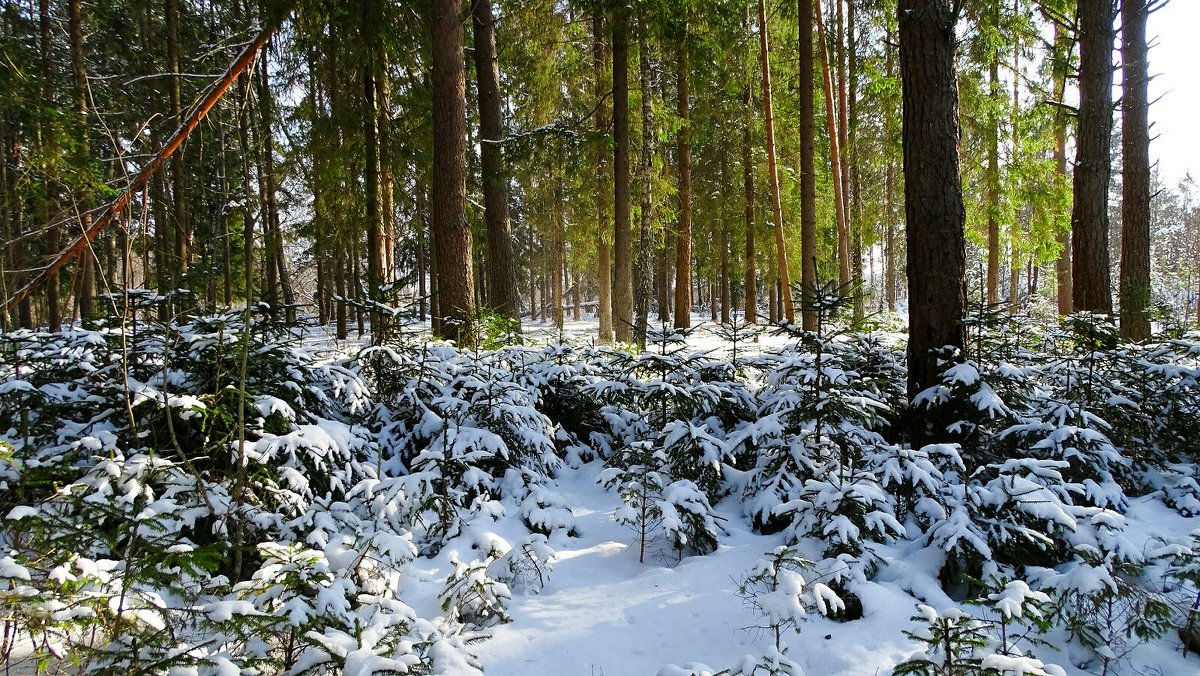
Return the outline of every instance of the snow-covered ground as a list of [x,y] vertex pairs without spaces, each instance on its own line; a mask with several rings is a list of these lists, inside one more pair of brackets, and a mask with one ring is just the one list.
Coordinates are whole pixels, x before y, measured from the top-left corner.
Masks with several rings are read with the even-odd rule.
[[[763,535],[752,530],[745,504],[735,491],[712,505],[718,544],[713,553],[676,559],[669,549],[653,551],[640,563],[637,535],[617,519],[622,497],[598,480],[607,468],[602,460],[580,461],[568,453],[568,461],[538,486],[570,509],[570,532],[560,527],[546,541],[554,551],[549,571],[535,589],[522,592],[514,583],[506,621],[465,632],[466,648],[490,676],[667,676],[700,675],[741,668],[733,673],[767,674],[751,665],[775,653],[776,635],[738,589],[760,560],[786,543],[784,534]],[[781,636],[785,657],[796,664],[771,673],[817,676],[885,674],[926,647],[904,633],[921,629],[912,619],[921,603],[942,615],[962,608],[983,619],[992,610],[949,597],[937,577],[947,555],[924,537],[908,515],[908,537],[866,545],[879,561],[874,577],[850,582],[862,605],[862,618],[841,623],[813,612]],[[485,558],[484,549],[507,550],[530,540],[524,507],[511,500],[496,500],[469,515],[460,532],[430,558],[418,557],[406,564],[394,591],[420,618],[431,618],[439,628],[451,625],[442,604],[448,579],[462,564]],[[1144,557],[1167,542],[1184,543],[1200,523],[1166,506],[1156,495],[1130,499],[1123,536]],[[1177,676],[1200,673],[1200,656],[1181,656],[1179,639],[1173,632],[1151,642],[1128,641],[1133,648],[1110,666],[1108,674]],[[1102,673],[1099,661],[1058,627],[1042,637],[1045,644],[1015,641],[1047,664],[1046,673],[1079,676]],[[543,324],[526,324],[525,338],[535,345],[564,339],[580,346],[594,342],[595,322],[568,322],[562,331]],[[691,347],[723,359],[730,348],[706,317],[695,316]],[[309,333],[307,346],[332,357],[357,354],[367,342],[357,336],[339,344],[323,327]],[[764,333],[757,342],[739,346],[740,354],[779,350],[789,339]],[[825,543],[801,536],[797,547],[802,557],[822,561]],[[333,568],[347,568],[334,559],[356,553],[333,542],[323,550]],[[476,673],[463,662],[449,661],[440,674]],[[738,488],[738,471],[728,466],[726,481]],[[819,574],[806,572],[807,583],[822,582]]]

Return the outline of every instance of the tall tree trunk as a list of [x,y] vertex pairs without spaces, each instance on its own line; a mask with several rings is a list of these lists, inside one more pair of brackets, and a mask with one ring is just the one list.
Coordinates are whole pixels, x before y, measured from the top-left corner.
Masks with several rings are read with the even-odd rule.
[[508,191],[502,144],[505,135],[500,92],[498,61],[496,51],[495,23],[491,0],[472,0],[474,39],[474,56],[477,80],[480,122],[481,166],[487,240],[487,289],[488,305],[500,315],[515,321],[518,331],[520,316],[516,277],[516,267],[508,214]]
[[[864,318],[864,302],[866,294],[863,273],[864,223],[862,217],[861,173],[858,159],[859,149],[858,131],[860,125],[858,105],[859,60],[857,49],[857,22],[856,3],[852,0],[847,1],[847,69],[848,88],[847,111],[847,142],[842,149],[848,168],[845,184],[848,200],[848,220],[851,233],[851,274],[854,291],[853,318],[856,323]],[[870,267],[873,276],[873,255]]]
[[429,307],[427,301],[429,294],[426,278],[427,272],[431,275],[428,267],[430,244],[428,236],[429,228],[425,186],[419,183],[415,188],[415,198],[417,214],[415,220],[417,244],[418,317],[419,321],[424,321]]
[[687,43],[686,34],[679,38],[677,46],[676,77],[677,101],[677,116],[680,121],[677,142],[679,217],[676,235],[676,273],[674,327],[679,328],[690,328],[690,315],[693,303],[690,294],[692,269],[691,174],[691,149],[689,137],[689,97],[688,80]]
[[813,305],[817,281],[817,226],[815,176],[814,123],[815,117],[813,47],[813,17],[814,3],[810,0],[797,0],[798,14],[798,51],[799,63],[798,86],[799,103],[801,215],[802,326],[805,331],[816,331],[818,327],[818,315]]
[[843,0],[835,0],[836,8],[836,42],[838,135],[837,142],[838,156],[834,163],[834,170],[840,172],[842,209],[845,221],[846,245],[846,263],[848,271],[847,284],[851,283],[859,277],[861,264],[855,254],[855,225],[851,219],[849,125],[848,65],[847,52],[850,48],[845,40],[846,33]]
[[795,316],[791,293],[791,285],[788,268],[776,154],[770,69],[768,29],[765,0],[758,0],[760,57],[762,77],[765,133],[772,211],[774,222],[778,277],[782,287],[781,302],[784,317],[789,324],[795,323]]
[[[42,81],[39,104],[44,108],[38,119],[38,137],[39,150],[49,156],[57,155],[58,151],[54,146],[54,135],[48,113],[55,109],[52,86],[52,18],[49,0],[39,0],[39,32],[40,74]],[[48,328],[52,333],[61,330],[61,318],[60,279],[57,271],[52,271],[48,279],[46,296]],[[57,219],[50,212],[51,204],[54,200],[53,187],[47,183],[39,211],[42,221],[48,225],[45,240],[47,251],[59,250],[60,227],[51,222]],[[13,136],[11,157],[15,168],[21,164],[21,154],[15,128],[10,130]],[[20,207],[14,214],[14,221],[19,224],[18,232],[24,230],[25,215]],[[13,187],[15,205],[20,205],[22,201],[18,192],[18,184],[14,174]],[[10,4],[8,13],[12,22],[16,21],[16,4]]]
[[744,316],[745,320],[752,324],[757,322],[757,280],[755,238],[756,225],[754,211],[755,194],[754,185],[754,167],[752,151],[752,139],[751,124],[753,119],[751,86],[747,84],[743,90],[743,103],[745,110],[742,145],[742,157],[745,239],[744,266],[744,291],[745,295]]
[[[384,240],[382,215],[380,209],[380,180],[377,69],[376,62],[380,57],[376,39],[382,19],[379,0],[364,0],[360,3],[362,23],[360,33],[364,48],[361,65],[362,125],[364,148],[364,160],[363,179],[365,195],[366,264],[366,294],[373,305],[383,302],[384,272]],[[387,334],[384,314],[373,308],[370,314],[373,345],[383,343]]]
[[[999,107],[995,100],[998,96],[1000,84],[998,76],[999,68],[999,55],[997,46],[989,56],[988,93],[991,100],[987,114],[988,140],[986,179],[987,251],[986,286],[987,305],[999,304],[1000,235],[999,217],[1000,185],[999,152]],[[993,18],[998,22],[999,14],[999,3],[994,5]]]
[[[955,68],[955,15],[948,0],[899,0],[900,58],[903,105],[903,136],[909,293],[908,395],[910,400],[940,379],[936,351],[945,346],[964,346],[965,336],[961,321],[965,311],[967,291],[964,224],[965,216],[960,184],[958,150],[957,86]],[[930,429],[923,417],[915,414],[912,429],[914,447],[945,435],[944,429]]]
[[[1020,258],[1020,243],[1025,234],[1024,219],[1031,218],[1028,206],[1018,205],[1014,211],[1010,228],[1010,263],[1009,314],[1014,315],[1019,311],[1020,303],[1019,285],[1021,265]],[[1012,84],[1012,115],[1014,122],[1011,126],[1012,162],[1017,162],[1021,152],[1019,127],[1015,121],[1020,112],[1020,77],[1014,77]],[[1019,75],[1021,71],[1020,67],[1021,41],[1018,33],[1013,45],[1013,53],[1012,72]],[[1010,167],[1009,172],[1014,175],[1011,181],[1019,190],[1021,178]],[[1019,15],[1020,11],[1019,0],[1013,0],[1013,15]]]
[[471,261],[472,245],[471,231],[466,216],[466,127],[465,72],[461,0],[431,0],[433,37],[432,77],[433,109],[433,134],[432,227],[437,233],[435,239],[440,301],[439,306],[443,320],[439,336],[456,340],[461,345],[470,345],[475,338],[474,283]]
[[[1062,229],[1055,238],[1060,248],[1055,264],[1057,287],[1057,309],[1059,315],[1067,315],[1073,312],[1073,294],[1070,232]],[[1054,89],[1059,101],[1063,98],[1070,61],[1071,43],[1067,33],[1062,27],[1056,24],[1054,31],[1055,56],[1053,66]],[[1067,178],[1067,151],[1066,146],[1068,117],[1065,111],[1060,108],[1055,111],[1054,126],[1054,155],[1057,177],[1066,184]]]
[[619,343],[632,341],[633,299],[631,228],[629,178],[629,125],[628,50],[629,14],[627,8],[617,9],[612,28],[613,42],[613,87],[614,191],[614,262],[612,307],[615,338]]
[[565,206],[562,183],[565,179],[561,165],[556,170],[557,175],[554,179],[552,217],[553,221],[553,232],[551,248],[551,270],[549,275],[551,284],[551,314],[555,327],[562,330],[564,323],[564,295],[565,251]]
[[728,145],[722,145],[719,151],[719,175],[720,185],[719,190],[720,204],[717,212],[718,218],[719,238],[718,251],[720,322],[725,323],[730,322],[731,316],[730,249],[730,227],[725,208],[729,201],[728,188]]
[[[70,48],[73,78],[74,111],[78,128],[77,143],[74,160],[81,171],[90,159],[89,125],[87,101],[88,87],[84,52],[85,46],[83,19],[81,9],[81,0],[71,0],[68,4],[68,16],[70,39]],[[96,277],[95,263],[96,254],[90,245],[79,256],[79,271],[80,283],[77,304],[83,321],[89,324],[97,318],[94,300],[96,295],[95,281]],[[91,224],[91,199],[85,188],[78,200],[81,231],[86,231]]]
[[1151,334],[1148,313],[1151,289],[1150,276],[1150,171],[1147,85],[1148,81],[1148,47],[1146,39],[1146,24],[1149,7],[1147,0],[1124,0],[1121,4],[1122,30],[1122,172],[1122,235],[1120,277],[1120,332],[1124,339],[1136,341],[1147,340]]
[[1079,0],[1080,52],[1079,105],[1072,217],[1073,264],[1073,304],[1075,310],[1112,315],[1112,304],[1108,241],[1108,189],[1111,170],[1112,82],[1113,0]]
[[[174,241],[174,256],[172,274],[173,288],[181,288],[187,273],[190,254],[190,233],[187,208],[186,167],[185,158],[182,151],[172,159],[172,201],[175,236]],[[181,80],[178,33],[180,0],[166,0],[165,16],[167,33],[167,64],[170,75],[168,91],[172,118],[177,126],[182,126],[183,116],[181,93]]]
[[823,82],[826,106],[826,123],[830,146],[831,171],[834,195],[837,236],[838,279],[839,285],[848,285],[851,279],[850,268],[850,236],[846,213],[846,205],[841,165],[840,140],[837,121],[838,117],[835,107],[835,94],[832,83],[831,70],[831,51],[820,7],[820,0],[816,0],[815,14],[818,30],[818,38],[821,46]]
[[652,84],[647,20],[644,8],[639,7],[639,78],[641,93],[641,147],[639,156],[640,204],[639,244],[636,252],[634,276],[635,280],[635,315],[634,340],[640,349],[645,349],[653,274],[651,269],[653,257],[658,247],[653,231],[653,159],[655,130],[652,112]]
[[[596,279],[598,290],[598,305],[599,343],[608,343],[613,340],[612,281],[612,253],[607,234],[609,227],[609,197],[607,189],[608,163],[605,148],[597,143],[595,163],[597,175],[596,201],[598,269]],[[609,110],[606,101],[609,90],[606,82],[608,69],[603,37],[602,18],[597,14],[592,18],[593,40],[594,92],[597,102],[596,128],[599,136],[607,135],[610,122]]]

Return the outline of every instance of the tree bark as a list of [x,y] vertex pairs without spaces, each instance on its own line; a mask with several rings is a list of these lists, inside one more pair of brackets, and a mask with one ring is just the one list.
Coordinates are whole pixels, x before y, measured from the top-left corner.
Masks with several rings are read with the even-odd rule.
[[757,280],[755,238],[756,226],[754,212],[755,193],[754,184],[754,168],[752,152],[752,139],[751,124],[753,119],[751,86],[747,84],[743,90],[743,103],[745,110],[745,116],[743,128],[742,159],[745,235],[744,272],[744,290],[745,296],[744,317],[747,322],[753,324],[757,322]]
[[[608,165],[606,149],[597,143],[595,163],[597,175],[597,185],[595,198],[597,225],[597,238],[598,268],[596,279],[598,290],[598,306],[599,342],[603,344],[613,341],[612,284],[612,253],[607,234],[610,222],[608,209],[609,199],[607,188]],[[606,81],[606,56],[603,39],[602,18],[597,14],[592,18],[593,42],[594,93],[597,101],[596,127],[598,138],[608,134],[610,121],[608,106],[605,101],[609,91]]]
[[[382,215],[380,209],[380,180],[378,108],[378,90],[376,62],[380,57],[375,39],[382,20],[379,0],[364,0],[360,3],[362,24],[360,34],[364,48],[361,73],[363,113],[361,118],[365,159],[363,177],[365,196],[365,219],[367,264],[366,269],[366,293],[372,303],[383,303],[384,269],[384,240]],[[388,335],[384,313],[374,309],[370,313],[373,344],[381,344]]]
[[431,0],[433,43],[432,69],[433,131],[433,166],[431,212],[431,226],[435,233],[439,302],[442,323],[438,336],[455,340],[461,345],[471,344],[475,334],[473,269],[471,263],[472,242],[471,231],[466,218],[466,132],[465,71],[460,0]]
[[[175,229],[172,277],[175,289],[181,287],[187,273],[190,254],[190,233],[187,206],[186,167],[182,152],[173,159],[171,172],[173,216]],[[167,0],[165,11],[167,35],[167,64],[170,75],[168,90],[172,117],[176,126],[182,126],[183,120],[178,32],[179,18],[179,0]]]
[[798,12],[798,53],[799,59],[798,92],[799,97],[801,216],[802,326],[805,331],[816,331],[818,327],[818,316],[813,307],[814,294],[817,283],[817,224],[816,207],[814,129],[815,116],[813,46],[813,11],[814,3],[810,0],[797,0]]
[[831,52],[826,31],[821,13],[820,0],[816,0],[815,14],[818,30],[818,38],[821,45],[823,82],[826,106],[826,123],[830,146],[831,172],[834,195],[837,240],[838,280],[840,285],[848,285],[851,279],[850,268],[850,236],[846,213],[846,206],[843,176],[841,168],[840,138],[837,121],[838,117],[835,107],[835,94],[832,83],[831,70]]
[[496,46],[495,23],[491,0],[472,0],[473,13],[474,55],[477,81],[480,123],[481,167],[487,239],[487,294],[489,307],[500,315],[515,321],[518,331],[520,316],[516,277],[516,269],[508,211],[508,190],[502,143],[505,137]]
[[1087,311],[1112,315],[1112,304],[1108,241],[1108,190],[1111,170],[1112,82],[1113,0],[1079,0],[1080,51],[1079,106],[1072,217],[1073,306],[1076,311]]
[[[1057,287],[1057,309],[1059,315],[1067,315],[1073,312],[1073,294],[1070,231],[1063,230],[1055,237],[1060,249],[1055,264]],[[1055,56],[1053,66],[1054,89],[1060,101],[1063,97],[1070,60],[1071,44],[1066,31],[1056,23],[1054,31]],[[1063,109],[1059,108],[1055,111],[1054,126],[1054,155],[1057,177],[1065,184],[1067,180],[1067,160],[1066,149],[1068,116]]]
[[633,300],[629,157],[629,123],[628,52],[629,12],[623,7],[617,10],[612,29],[613,43],[613,67],[614,211],[613,247],[614,263],[612,303],[614,332],[617,342],[632,341]]
[[639,7],[639,79],[641,91],[641,147],[639,157],[639,172],[641,184],[640,203],[641,207],[639,241],[635,261],[635,313],[634,341],[641,349],[645,349],[653,277],[652,262],[657,246],[653,232],[653,160],[655,129],[652,113],[652,84],[647,21],[644,8]]
[[[71,59],[73,78],[74,110],[79,133],[74,159],[78,170],[82,170],[90,159],[89,116],[87,104],[88,88],[84,50],[85,46],[83,19],[80,0],[71,0],[68,4],[68,15]],[[97,318],[97,314],[94,301],[96,294],[95,282],[96,276],[95,262],[96,258],[93,248],[89,246],[78,256],[80,283],[77,304],[83,321],[89,324]],[[78,200],[81,233],[91,226],[91,199],[85,187]]]
[[[998,105],[993,99],[987,114],[988,135],[987,164],[985,181],[986,187],[987,243],[986,292],[987,305],[999,304],[1000,232],[998,215],[1000,197],[999,138],[1000,134]],[[999,68],[998,47],[989,55],[988,94],[991,99],[997,98],[1000,85],[998,76]],[[998,21],[999,7],[998,3],[994,6],[993,17]]]
[[769,44],[765,0],[759,0],[758,11],[760,54],[760,61],[762,76],[765,134],[772,210],[774,224],[777,259],[778,277],[781,287],[780,301],[784,318],[790,325],[795,322],[794,306],[791,295],[791,283],[788,269],[785,236],[783,223],[774,130],[773,105],[770,73]]
[[680,121],[677,143],[679,217],[676,235],[676,273],[674,327],[679,328],[690,328],[690,315],[693,302],[690,296],[692,269],[691,168],[691,149],[689,137],[689,100],[686,33],[677,44],[676,78],[677,92],[677,116]]
[[[967,297],[964,221],[965,215],[959,178],[957,96],[955,65],[955,15],[948,0],[899,0],[900,58],[903,105],[903,139],[909,292],[908,395],[911,399],[940,379],[936,352],[945,346],[963,347],[965,339],[962,323]],[[944,430],[929,429],[921,415],[913,415],[913,446],[942,437]]]
[[1148,108],[1148,47],[1146,39],[1146,24],[1149,8],[1147,0],[1124,0],[1121,4],[1122,30],[1122,198],[1122,236],[1120,278],[1120,331],[1122,338],[1136,342],[1150,338],[1149,305],[1151,291],[1150,268],[1150,174]]

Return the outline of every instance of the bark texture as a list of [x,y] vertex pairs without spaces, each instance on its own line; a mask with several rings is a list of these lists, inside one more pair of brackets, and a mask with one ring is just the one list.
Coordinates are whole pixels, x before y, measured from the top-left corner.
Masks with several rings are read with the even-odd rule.
[[628,50],[629,17],[627,9],[620,8],[614,20],[613,31],[613,64],[614,214],[613,247],[614,262],[612,304],[614,336],[619,343],[632,341],[633,299],[631,222],[630,203]]
[[1122,160],[1123,179],[1121,260],[1120,271],[1120,332],[1123,339],[1139,341],[1150,337],[1150,325],[1147,311],[1150,299],[1150,173],[1147,84],[1148,78],[1146,23],[1148,9],[1146,0],[1123,0],[1121,8],[1122,26]]
[[504,125],[499,84],[499,67],[496,52],[495,22],[491,0],[473,0],[473,19],[474,57],[476,72],[480,121],[481,169],[487,239],[487,297],[489,307],[501,316],[516,321],[519,330],[520,312],[512,238],[508,210],[508,190],[503,153]]
[[[956,18],[948,0],[899,0],[900,62],[903,94],[903,142],[909,295],[908,394],[910,399],[939,380],[936,351],[947,345],[962,347],[965,339],[962,323],[967,293],[964,225],[965,215],[961,191],[957,143],[960,134],[957,112],[957,86],[954,66]],[[936,437],[941,431],[928,429],[921,419],[913,422],[914,446]]]
[[461,20],[461,0],[431,0],[433,41],[432,63],[433,141],[433,170],[431,212],[431,226],[434,232],[439,301],[438,306],[441,317],[440,336],[458,340],[462,345],[474,337],[474,282],[471,262],[472,236],[466,217],[466,132],[465,67],[463,51],[463,26]]
[[1108,240],[1108,189],[1111,171],[1110,139],[1112,124],[1112,83],[1113,5],[1111,0],[1078,0],[1080,39],[1079,105],[1072,217],[1072,269],[1074,310],[1112,315],[1112,302]]

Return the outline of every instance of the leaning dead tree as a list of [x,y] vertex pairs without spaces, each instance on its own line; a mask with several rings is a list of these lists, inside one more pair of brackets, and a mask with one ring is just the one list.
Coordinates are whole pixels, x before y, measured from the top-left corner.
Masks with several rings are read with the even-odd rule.
[[146,188],[150,179],[183,143],[234,82],[254,61],[258,53],[290,13],[292,7],[286,7],[275,20],[266,24],[254,41],[247,45],[238,57],[184,120],[151,161],[142,168],[120,195],[96,212],[90,225],[82,229],[82,233],[5,301],[1,311],[6,313],[45,284],[54,273],[87,249],[93,240],[127,208],[135,196]]

